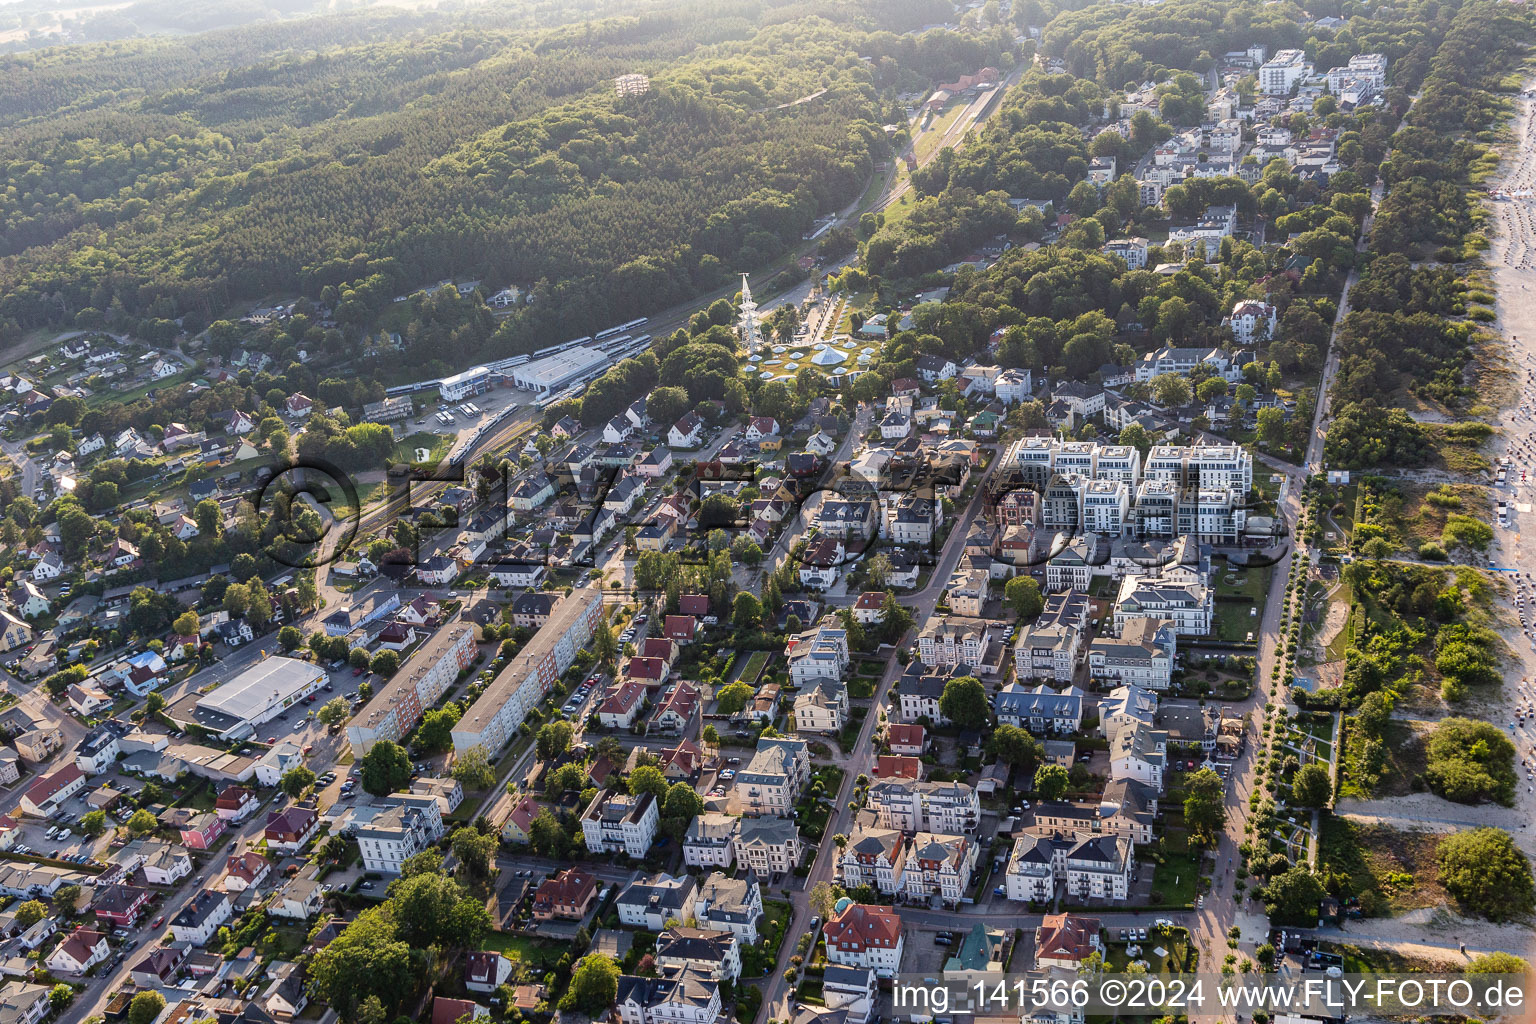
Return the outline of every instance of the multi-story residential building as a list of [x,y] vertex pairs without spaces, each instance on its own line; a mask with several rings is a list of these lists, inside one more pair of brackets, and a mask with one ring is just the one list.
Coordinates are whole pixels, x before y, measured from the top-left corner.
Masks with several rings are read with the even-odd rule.
[[1116,835],[1077,836],[1077,841],[1065,854],[1065,872],[1066,892],[1069,897],[1081,900],[1086,898],[1124,900],[1128,897],[1135,859],[1134,846],[1128,838]]
[[1083,502],[1080,520],[1083,530],[1113,537],[1121,534],[1129,523],[1132,488],[1121,480],[1090,479],[1082,493]]
[[1110,240],[1101,249],[1105,254],[1119,257],[1125,261],[1128,270],[1139,270],[1146,266],[1149,244],[1147,238],[1137,237]]
[[983,608],[988,598],[990,575],[988,571],[981,569],[960,570],[950,581],[947,593],[947,600],[952,611],[958,615],[975,618],[981,616]]
[[1268,95],[1284,96],[1289,94],[1298,82],[1313,76],[1314,70],[1312,62],[1306,58],[1305,51],[1300,49],[1285,49],[1279,51],[1259,68],[1259,85],[1262,92]]
[[659,820],[659,814],[654,796],[647,792],[636,796],[620,795],[610,789],[597,794],[582,815],[581,821],[586,847],[593,852],[623,852],[636,859],[645,858],[654,839]]
[[1028,368],[1015,369],[1011,368],[1002,371],[994,381],[995,396],[1003,405],[1008,406],[1022,402],[1033,394],[1032,374]]
[[700,884],[694,903],[694,916],[700,925],[728,931],[737,936],[743,943],[754,944],[758,941],[758,924],[763,914],[763,904],[760,886],[755,872],[748,871],[743,877],[735,878],[713,871]]
[[874,783],[869,790],[870,807],[875,810],[877,823],[882,827],[911,832],[925,831],[948,834],[963,834],[975,826],[980,818],[980,805],[977,793],[969,784],[956,782],[889,780]]
[[1237,302],[1232,309],[1229,319],[1234,338],[1239,344],[1251,345],[1273,337],[1277,323],[1277,310],[1273,304],[1250,299]]
[[1074,678],[1075,668],[1080,658],[1081,635],[1077,630],[1067,625],[1057,623],[1037,624],[1026,628],[1022,633],[1015,649],[1015,667],[1021,679],[1043,679],[1058,682],[1069,682]]
[[659,874],[651,878],[634,880],[622,891],[616,902],[620,924],[659,932],[669,921],[687,921],[697,893],[697,881],[690,875],[674,876]]
[[846,673],[850,660],[850,655],[846,631],[841,628],[822,626],[791,638],[786,647],[786,658],[789,664],[791,681],[802,685],[819,678],[840,679]]
[[1134,530],[1137,536],[1146,539],[1171,538],[1176,535],[1180,517],[1180,499],[1183,489],[1178,483],[1164,480],[1144,480],[1138,487],[1134,510]]
[[406,860],[430,846],[441,836],[444,827],[436,800],[428,800],[418,804],[399,804],[389,807],[355,830],[365,870],[397,875]]
[[535,891],[533,901],[533,916],[538,921],[567,920],[581,921],[585,917],[601,891],[601,885],[596,875],[585,868],[571,867],[557,872],[541,882]]
[[690,822],[683,843],[684,864],[691,867],[713,867],[730,868],[735,858],[735,841],[741,819],[735,816],[716,812],[706,812],[696,815]]
[[1166,374],[1188,374],[1200,366],[1205,366],[1224,378],[1232,371],[1232,359],[1223,349],[1214,348],[1165,346],[1143,355],[1136,367],[1135,375],[1137,382],[1150,382],[1153,378]]
[[901,891],[903,872],[909,844],[903,832],[897,829],[863,826],[857,826],[850,835],[839,860],[843,887],[849,888],[865,885],[890,896]]
[[1134,720],[1120,724],[1110,735],[1109,749],[1112,779],[1132,779],[1150,787],[1156,792],[1161,792],[1167,760],[1167,733]]
[[575,589],[561,601],[546,624],[542,626],[525,647],[502,669],[465,713],[452,732],[455,750],[461,753],[479,745],[493,758],[513,735],[526,716],[553,687],[602,619],[602,593],[597,587]]
[[1102,833],[1124,836],[1138,845],[1153,842],[1158,805],[1157,793],[1148,786],[1133,779],[1110,780],[1098,803],[1041,802],[1034,807],[1034,826],[1037,830],[1070,833]]
[[840,679],[819,678],[807,682],[795,697],[793,708],[796,731],[800,733],[836,733],[842,729],[848,712],[847,688]]
[[961,664],[975,669],[986,661],[989,642],[985,621],[944,616],[930,620],[918,637],[919,657],[924,665],[933,668],[953,668]]
[[897,501],[889,516],[889,537],[893,543],[904,545],[928,545],[933,542],[938,524],[939,504],[931,498],[917,495],[906,495]]
[[979,854],[977,844],[965,836],[918,832],[912,841],[907,853],[901,876],[902,891],[909,902],[924,902],[937,895],[946,905],[956,906],[968,888]]
[[1150,450],[1144,464],[1144,479],[1166,481],[1185,487],[1232,491],[1244,497],[1253,487],[1253,455],[1239,445],[1202,445],[1187,446],[1157,445]]
[[718,982],[707,972],[693,967],[664,969],[655,977],[624,975],[619,976],[615,1002],[622,1024],[714,1024],[721,1015],[721,999]]
[[1035,955],[1034,970],[1041,971],[1056,968],[1076,972],[1095,952],[1102,957],[1105,951],[1100,935],[1102,926],[1098,919],[1080,917],[1070,914],[1049,914],[1044,916],[1040,925],[1035,930]]
[[920,669],[909,668],[908,673],[901,678],[898,693],[901,722],[912,723],[924,720],[941,725],[946,722],[940,708],[940,702],[946,681],[942,676],[922,673]]
[[1128,838],[1118,835],[1083,833],[1071,834],[1035,831],[1016,838],[1007,869],[1005,885],[1008,899],[1023,902],[1052,900],[1060,884],[1071,898],[1127,899],[1134,867],[1134,846]]
[[1133,685],[1123,685],[1115,688],[1099,699],[1099,734],[1107,738],[1123,723],[1135,721],[1150,726],[1155,724],[1158,705],[1158,696],[1149,690]]
[[21,797],[20,806],[23,813],[42,818],[50,818],[59,811],[67,800],[86,786],[87,778],[80,768],[71,763],[46,776],[37,779]]
[[1084,692],[1073,685],[1058,693],[1042,683],[1030,690],[1019,683],[1011,683],[994,696],[994,707],[1000,723],[1027,729],[1038,734],[1064,734],[1077,731],[1081,726],[1083,712]]
[[[1192,224],[1171,227],[1168,234],[1168,244],[1186,245],[1186,255],[1193,255],[1196,249],[1201,249],[1206,260],[1213,260],[1220,251],[1222,239],[1231,237],[1236,229],[1236,208],[1232,206],[1211,206]],[[1230,163],[1220,167],[1219,173],[1224,176],[1231,173]]]
[[1042,492],[1040,525],[1049,530],[1063,530],[1073,533],[1081,530],[1085,495],[1090,482],[1089,478],[1075,472],[1055,475],[1044,487]]
[[1138,618],[1165,620],[1170,623],[1175,634],[1201,636],[1211,633],[1214,604],[1212,590],[1205,583],[1137,574],[1127,574],[1121,581],[1115,604],[1114,615],[1115,631],[1123,636],[1127,623]]
[[74,765],[91,776],[106,771],[113,763],[121,751],[120,739],[128,733],[129,728],[116,720],[108,720],[87,733],[77,746],[74,755]]
[[1098,569],[1104,561],[1104,552],[1109,544],[1097,533],[1075,534],[1057,533],[1052,543],[1053,554],[1046,566],[1046,591],[1086,591]]
[[1374,94],[1384,90],[1388,64],[1387,57],[1379,52],[1353,55],[1345,66],[1335,67],[1325,73],[1329,92],[1336,96],[1342,94],[1349,85],[1354,84],[1368,87]]
[[366,705],[348,722],[347,735],[355,758],[362,758],[379,739],[397,742],[419,723],[425,709],[432,707],[445,691],[472,662],[477,650],[473,626],[461,623],[444,626],[414,653],[397,672],[378,689]]
[[786,817],[743,818],[735,842],[736,855],[744,866],[758,875],[772,880],[793,871],[797,865],[803,852],[803,846],[795,819]]
[[737,980],[741,973],[740,942],[730,931],[680,926],[666,928],[657,938],[654,953],[657,967],[663,971],[692,967],[717,980]]
[[1247,509],[1242,506],[1242,498],[1236,492],[1226,489],[1186,487],[1179,494],[1175,527],[1178,534],[1194,536],[1202,540],[1230,543],[1234,543],[1241,539],[1247,528]]
[[232,904],[225,892],[207,889],[198,892],[168,923],[176,941],[202,946],[211,940],[220,926],[230,919]]
[[903,935],[900,916],[889,908],[855,903],[844,897],[824,927],[826,954],[829,963],[870,969],[880,978],[891,978],[899,971],[903,949]]
[[791,816],[802,791],[809,781],[810,769],[808,746],[805,741],[785,738],[764,738],[759,740],[756,752],[751,760],[738,774],[735,780],[735,791],[745,814]]
[[1090,643],[1088,653],[1090,672],[1094,678],[1159,691],[1169,689],[1175,657],[1177,632],[1170,621],[1148,617],[1136,617],[1128,620],[1122,629],[1120,637],[1097,637]]
[[873,500],[859,499],[829,498],[823,501],[815,516],[815,524],[823,534],[845,541],[853,539],[868,540],[874,536],[878,524],[879,508]]

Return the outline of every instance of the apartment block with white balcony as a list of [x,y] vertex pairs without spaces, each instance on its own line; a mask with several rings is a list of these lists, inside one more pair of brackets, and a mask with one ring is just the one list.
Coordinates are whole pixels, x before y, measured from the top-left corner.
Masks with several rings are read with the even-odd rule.
[[654,840],[659,820],[657,802],[652,794],[646,793],[636,796],[621,795],[609,790],[597,794],[582,815],[581,821],[586,847],[593,852],[624,853],[635,859],[645,858]]

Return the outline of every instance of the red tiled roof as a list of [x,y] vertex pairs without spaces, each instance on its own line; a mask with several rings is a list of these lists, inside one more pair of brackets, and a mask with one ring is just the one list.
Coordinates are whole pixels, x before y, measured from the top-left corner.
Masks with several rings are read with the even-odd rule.
[[843,949],[860,951],[870,946],[886,948],[895,946],[901,935],[901,918],[888,908],[873,905],[851,904],[839,914],[830,919],[825,926],[826,941]]
[[649,637],[644,642],[639,650],[639,656],[646,658],[659,658],[669,662],[673,656],[675,646],[671,640],[664,637]]
[[668,665],[664,659],[652,657],[638,656],[629,658],[625,663],[624,670],[625,675],[634,678],[654,680],[660,680],[666,677],[668,670]]
[[1054,914],[1045,916],[1036,932],[1036,957],[1081,960],[1093,953],[1092,939],[1099,934],[1101,924],[1098,919],[1081,917],[1070,914]]
[[431,1024],[453,1024],[457,1021],[467,1016],[473,1016],[478,1004],[471,1000],[449,998],[440,996],[435,996],[432,1005]]
[[72,763],[51,774],[39,779],[27,790],[27,796],[33,804],[41,806],[69,784],[84,777],[84,772]]
[[882,779],[900,778],[917,780],[921,778],[921,762],[917,757],[894,755],[879,755],[872,774],[875,778]]
[[616,714],[627,714],[637,706],[643,698],[645,691],[643,686],[635,682],[627,681],[620,684],[618,688],[605,698],[599,708],[599,713]]

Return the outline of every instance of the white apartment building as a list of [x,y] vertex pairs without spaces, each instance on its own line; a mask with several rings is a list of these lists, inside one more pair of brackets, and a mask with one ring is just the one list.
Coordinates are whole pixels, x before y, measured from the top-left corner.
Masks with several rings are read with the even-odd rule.
[[586,847],[593,852],[623,852],[636,859],[644,858],[653,842],[659,821],[657,802],[650,792],[637,797],[617,794],[609,789],[597,794],[582,816],[581,821]]
[[718,982],[705,970],[691,966],[662,970],[654,977],[623,975],[619,976],[615,1004],[623,1024],[715,1024],[721,1013],[721,999]]
[[1387,71],[1387,58],[1383,53],[1353,55],[1346,66],[1334,67],[1325,73],[1329,92],[1337,97],[1350,85],[1363,86],[1373,93],[1379,93],[1384,90]]
[[734,848],[738,828],[742,819],[735,816],[716,812],[704,812],[694,817],[690,822],[683,843],[684,864],[691,867],[713,867],[730,868],[735,859]]
[[1111,780],[1130,779],[1148,786],[1155,792],[1161,792],[1167,757],[1167,733],[1153,728],[1141,721],[1133,720],[1120,723],[1110,734]]
[[958,664],[975,668],[985,661],[989,645],[985,622],[945,616],[929,623],[919,636],[919,656],[925,666],[952,668]]
[[1101,251],[1108,255],[1120,257],[1127,265],[1128,270],[1138,270],[1145,267],[1149,245],[1148,239],[1140,237],[1131,237],[1111,240],[1104,245]]
[[[736,775],[735,789],[745,814],[791,816],[799,796],[809,782],[810,772],[808,746],[805,741],[785,738],[761,738],[752,760]],[[740,839],[736,850],[740,856]]]
[[1274,337],[1277,324],[1277,311],[1275,306],[1269,303],[1251,299],[1237,302],[1232,309],[1229,320],[1234,338],[1239,344],[1248,345]]
[[1002,371],[997,377],[994,383],[996,399],[1007,407],[1016,404],[1030,397],[1033,393],[1032,372],[1027,368],[1010,368]]
[[947,834],[963,834],[976,826],[980,816],[980,804],[976,791],[969,785],[957,782],[907,781],[894,779],[874,783],[869,790],[869,806],[876,811],[877,823],[882,827],[914,832],[923,831]]
[[444,832],[439,806],[434,798],[414,799],[391,806],[357,829],[356,835],[366,870],[389,874],[399,874],[406,860],[431,846]]
[[1063,885],[1068,898],[1127,899],[1134,868],[1134,845],[1126,836],[1080,832],[1068,835],[1053,832],[1046,834],[1027,834],[1016,839],[1004,879],[1007,898],[1019,902],[1048,901],[1054,898],[1058,885]]
[[1093,479],[1088,481],[1082,493],[1083,502],[1081,520],[1081,528],[1086,531],[1111,536],[1119,536],[1130,522],[1131,487],[1122,480]]
[[1259,87],[1264,94],[1281,96],[1289,94],[1299,81],[1314,76],[1313,64],[1307,59],[1302,49],[1285,49],[1277,52],[1274,57],[1262,65],[1259,71]]
[[1095,679],[1115,681],[1119,684],[1159,691],[1169,689],[1175,658],[1177,632],[1170,621],[1148,617],[1139,617],[1128,620],[1119,637],[1099,637],[1090,642],[1088,654],[1090,673]]
[[1203,445],[1181,446],[1159,445],[1151,448],[1145,461],[1144,478],[1208,489],[1227,489],[1245,496],[1253,487],[1253,463],[1251,453],[1237,445]]
[[850,660],[846,631],[841,628],[823,626],[814,630],[803,632],[789,641],[786,648],[786,657],[789,663],[791,680],[797,684],[802,685],[819,678],[840,679],[846,673]]
[[1115,632],[1124,637],[1128,622],[1138,618],[1150,618],[1169,621],[1175,634],[1201,636],[1211,633],[1214,604],[1211,588],[1202,582],[1138,574],[1127,574],[1122,580],[1115,604],[1114,619]]
[[824,926],[826,956],[830,963],[873,970],[878,977],[891,978],[900,969],[903,947],[903,935],[900,916],[888,907],[858,904],[846,899],[839,901],[837,910]]

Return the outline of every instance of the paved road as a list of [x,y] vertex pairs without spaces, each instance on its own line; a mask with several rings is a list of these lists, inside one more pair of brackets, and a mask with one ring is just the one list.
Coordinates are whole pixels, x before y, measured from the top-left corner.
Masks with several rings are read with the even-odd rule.
[[0,450],[17,468],[20,478],[20,494],[30,498],[34,498],[36,488],[43,472],[36,462],[26,452],[22,444],[18,442],[0,441]]

